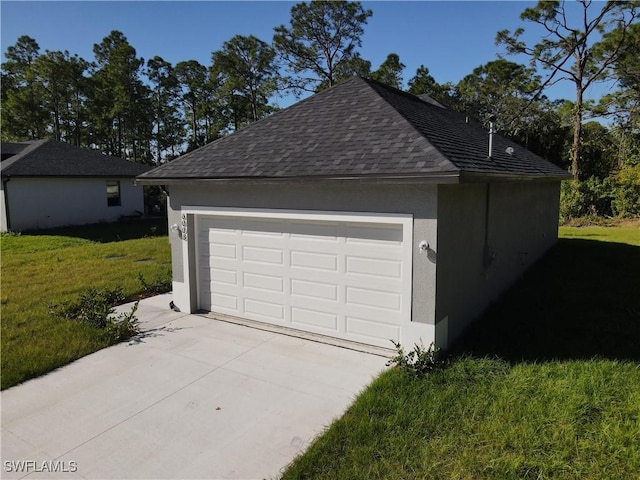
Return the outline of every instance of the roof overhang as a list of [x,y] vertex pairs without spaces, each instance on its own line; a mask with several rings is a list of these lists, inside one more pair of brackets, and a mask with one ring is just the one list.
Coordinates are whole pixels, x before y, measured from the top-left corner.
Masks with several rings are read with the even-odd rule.
[[192,177],[186,178],[136,177],[136,184],[147,185],[173,185],[196,184],[305,184],[313,183],[318,184],[352,183],[365,184],[405,184],[428,183],[459,183],[459,172],[448,172],[432,175],[385,175],[337,176],[307,176],[285,177],[239,177],[217,178],[198,178]]
[[519,174],[489,173],[485,172],[462,172],[460,176],[460,183],[491,183],[514,182],[543,182],[568,180],[573,177],[569,174],[529,174],[531,175]]
[[569,179],[571,175],[516,175],[496,173],[480,173],[455,171],[451,172],[434,173],[427,175],[372,175],[350,176],[307,176],[285,177],[240,177],[218,178],[185,177],[181,178],[155,177],[136,177],[136,184],[145,185],[175,185],[198,184],[216,185],[241,184],[334,184],[338,183],[402,185],[407,184],[445,184],[478,183],[514,182],[525,181],[529,182],[558,181]]
[[2,178],[7,179],[13,178],[36,179],[40,178],[45,179],[89,179],[93,178],[100,179],[105,179],[122,178],[136,180],[137,175],[133,174],[129,174],[125,175],[121,174],[107,174],[85,175],[15,175],[7,175],[2,171]]

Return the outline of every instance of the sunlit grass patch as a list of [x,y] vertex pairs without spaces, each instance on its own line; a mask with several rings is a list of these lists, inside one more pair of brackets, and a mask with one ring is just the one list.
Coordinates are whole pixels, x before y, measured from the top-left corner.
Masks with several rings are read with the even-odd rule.
[[104,347],[107,343],[97,330],[74,321],[54,319],[50,312],[50,307],[70,300],[89,287],[104,288],[120,287],[127,298],[133,299],[145,289],[140,280],[140,275],[147,279],[170,278],[170,247],[167,237],[163,236],[135,239],[109,243],[96,243],[91,239],[68,236],[24,235],[3,235],[1,240],[2,320],[2,389],[7,388],[25,380],[42,374]]

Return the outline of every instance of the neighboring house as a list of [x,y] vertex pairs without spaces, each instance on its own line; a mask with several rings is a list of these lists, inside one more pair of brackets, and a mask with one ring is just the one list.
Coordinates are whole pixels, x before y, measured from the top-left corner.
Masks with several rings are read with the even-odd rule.
[[169,193],[169,223],[171,227],[174,303],[185,312],[203,310],[392,349],[390,338],[410,347],[417,341],[445,347],[557,240],[560,181],[569,177],[563,170],[499,135],[494,135],[492,156],[488,153],[489,132],[459,114],[412,95],[369,80],[355,78],[320,93],[138,177],[138,183],[165,185]]
[[1,143],[0,231],[15,231],[41,229],[62,226],[115,221],[122,217],[144,212],[143,187],[135,185],[134,180],[136,176],[149,170],[148,166],[101,154],[95,151],[51,140],[39,140],[19,143]]

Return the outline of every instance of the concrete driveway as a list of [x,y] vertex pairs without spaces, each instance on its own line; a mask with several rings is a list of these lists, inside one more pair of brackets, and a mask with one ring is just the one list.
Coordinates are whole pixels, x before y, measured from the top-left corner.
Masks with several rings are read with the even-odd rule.
[[141,301],[138,315],[146,332],[138,339],[97,352],[49,374],[2,392],[2,478],[140,479],[145,478],[252,479],[277,478],[284,467],[299,453],[335,418],[341,415],[355,397],[384,367],[387,358],[317,342],[221,321],[204,316],[183,314],[169,310],[170,294]]

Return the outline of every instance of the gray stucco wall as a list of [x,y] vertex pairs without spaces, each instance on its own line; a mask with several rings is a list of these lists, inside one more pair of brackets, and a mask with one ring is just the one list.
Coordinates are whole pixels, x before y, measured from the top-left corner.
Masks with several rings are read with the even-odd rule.
[[[169,225],[180,224],[181,220],[179,211],[184,206],[203,206],[297,210],[314,210],[327,211],[412,214],[414,218],[413,229],[413,287],[412,318],[413,322],[435,324],[435,282],[436,276],[435,253],[437,241],[436,221],[437,207],[437,185],[411,186],[359,185],[348,184],[248,185],[236,184],[232,185],[172,185],[169,189]],[[182,261],[185,244],[176,233],[172,231],[171,236],[174,282],[184,282]],[[418,245],[422,239],[428,241],[433,249],[428,256],[419,252]]]
[[489,303],[497,298],[557,241],[560,182],[547,182],[541,183],[521,182],[511,183],[452,185],[439,185],[438,190],[438,255],[436,313],[436,321],[448,320],[448,339],[450,344],[460,335],[468,324],[482,313]]
[[[309,184],[287,185],[175,185],[170,187],[169,224],[181,225],[180,211],[182,207],[223,207],[412,214],[414,219],[412,244],[413,262],[412,322],[435,325],[439,345],[446,346],[454,341],[471,321],[475,319],[557,240],[559,197],[559,182],[515,183],[403,186],[381,185],[329,185]],[[185,284],[183,264],[183,248],[195,242],[183,242],[175,231],[171,233],[174,282]],[[418,244],[424,239],[431,245],[428,254],[419,252]],[[193,224],[189,223],[190,235],[194,235]],[[493,260],[487,263],[488,254],[494,255]],[[188,258],[195,259],[191,251]],[[189,270],[195,272],[195,264]]]

